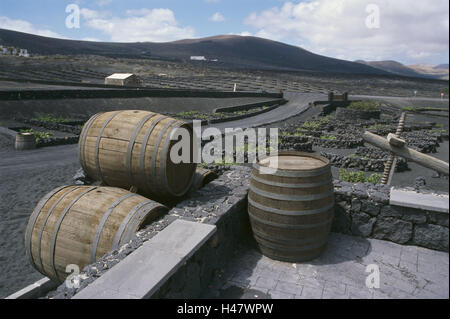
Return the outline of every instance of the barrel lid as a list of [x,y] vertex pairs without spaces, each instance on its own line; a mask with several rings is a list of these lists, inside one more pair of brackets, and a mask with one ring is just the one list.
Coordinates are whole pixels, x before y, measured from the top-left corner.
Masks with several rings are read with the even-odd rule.
[[329,160],[321,156],[313,154],[300,152],[280,152],[278,154],[264,158],[255,166],[260,166],[264,167],[275,168],[280,170],[301,171],[309,171],[319,169],[329,165]]

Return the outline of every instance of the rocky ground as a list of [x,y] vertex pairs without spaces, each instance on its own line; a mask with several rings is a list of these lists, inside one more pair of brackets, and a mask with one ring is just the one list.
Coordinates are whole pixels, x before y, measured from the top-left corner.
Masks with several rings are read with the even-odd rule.
[[[24,231],[30,215],[37,202],[47,193],[56,187],[72,183],[72,178],[79,166],[78,159],[74,151],[72,156],[64,156],[64,151],[60,153],[60,161],[57,149],[41,149],[24,152],[23,157],[11,159],[16,152],[12,148],[12,141],[0,135],[0,219],[0,299],[5,297],[43,277],[40,273],[33,269],[25,255],[24,236]],[[46,153],[51,156],[32,161],[32,154],[41,154]]]
[[105,76],[118,72],[135,73],[143,79],[146,86],[158,88],[186,88],[232,90],[235,83],[238,91],[255,91],[262,90],[270,92],[277,92],[281,90],[299,92],[328,93],[328,91],[343,92],[347,91],[351,94],[367,94],[383,96],[413,96],[413,92],[417,90],[417,96],[439,98],[441,90],[448,86],[448,81],[410,78],[394,76],[369,76],[361,75],[303,72],[253,71],[229,68],[214,68],[192,63],[181,63],[147,59],[143,60],[133,59],[116,59],[94,56],[83,57],[71,56],[39,56],[28,59],[3,59],[0,68],[0,78],[14,78],[59,81],[81,82],[95,84],[103,84]]

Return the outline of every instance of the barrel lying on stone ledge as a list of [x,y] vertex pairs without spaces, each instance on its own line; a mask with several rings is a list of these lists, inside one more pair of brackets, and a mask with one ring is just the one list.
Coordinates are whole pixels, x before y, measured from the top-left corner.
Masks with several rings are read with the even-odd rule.
[[110,250],[119,248],[124,244],[130,241],[139,229],[167,212],[167,207],[142,196],[119,188],[111,187],[79,186],[62,186],[45,195],[37,205],[31,215],[25,233],[25,241],[26,253],[32,265],[40,272],[53,280],[61,282],[70,274],[65,272],[68,265],[77,265],[80,271],[87,265],[95,262]]
[[[248,210],[253,234],[262,253],[268,257],[278,260],[290,262],[298,262],[311,260],[319,256],[325,249],[334,214],[334,194],[330,164],[326,158],[308,153],[294,152],[281,152],[276,156],[269,157],[254,164],[248,197]],[[276,157],[278,161],[278,169],[272,172],[263,172],[265,168],[272,167]]]
[[191,126],[185,122],[155,113],[135,110],[125,110],[112,112],[100,113],[92,116],[84,126],[79,139],[79,153],[81,165],[89,177],[96,180],[102,181],[104,185],[120,187],[128,189],[132,186],[138,187],[138,192],[150,197],[163,198],[174,198],[183,196],[190,188],[197,164],[192,163],[192,154],[190,154],[190,163],[173,163],[170,157],[170,150],[177,141],[170,141],[171,133],[178,128],[184,128],[190,133],[191,153],[193,136]]

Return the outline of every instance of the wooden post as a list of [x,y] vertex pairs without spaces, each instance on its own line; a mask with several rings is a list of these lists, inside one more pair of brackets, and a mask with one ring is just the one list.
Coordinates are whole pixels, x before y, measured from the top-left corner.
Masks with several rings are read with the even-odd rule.
[[329,102],[333,102],[334,97],[334,93],[333,92],[329,92],[328,95],[328,100]]
[[387,151],[391,152],[398,156],[402,157],[418,164],[448,176],[449,174],[449,164],[443,161],[428,155],[419,152],[410,148],[406,147],[397,147],[393,146],[384,138],[370,132],[366,131],[363,135],[363,139],[368,143]]
[[[396,168],[397,162],[397,158],[396,158],[394,153],[391,152],[385,165],[385,169],[381,180],[381,184],[387,185],[386,184],[390,185],[392,181],[394,173]],[[403,131],[406,118],[406,112],[403,112],[400,117],[396,132],[393,136],[399,138],[401,134]],[[388,136],[388,142],[389,140],[389,134]]]

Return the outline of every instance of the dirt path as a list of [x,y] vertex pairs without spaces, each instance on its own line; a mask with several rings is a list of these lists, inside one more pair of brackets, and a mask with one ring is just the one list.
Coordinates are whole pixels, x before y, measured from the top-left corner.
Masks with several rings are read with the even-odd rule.
[[24,240],[24,231],[30,215],[37,202],[49,191],[59,186],[72,183],[72,178],[79,166],[76,145],[50,147],[29,151],[18,152],[10,149],[0,149],[0,264],[0,299],[5,297],[43,277],[40,273],[33,269],[25,255]]

